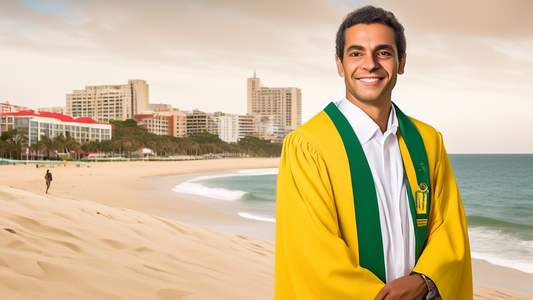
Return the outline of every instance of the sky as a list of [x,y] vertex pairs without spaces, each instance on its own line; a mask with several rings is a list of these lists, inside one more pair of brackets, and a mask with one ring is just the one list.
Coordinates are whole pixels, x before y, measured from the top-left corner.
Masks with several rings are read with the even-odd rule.
[[297,87],[302,89],[302,118],[304,122],[319,112],[330,102],[342,99],[345,95],[344,80],[338,76],[335,64],[335,34],[344,16],[361,5],[372,4],[392,11],[404,26],[407,40],[407,59],[405,74],[400,75],[392,99],[406,114],[433,126],[443,134],[448,153],[533,153],[533,33],[533,0],[404,1],[294,0],[249,1],[243,0],[131,0],[127,1],[105,0],[74,1],[58,0],[2,0],[0,6],[0,101],[36,109],[40,107],[66,106],[66,94],[93,85],[125,85],[129,79],[144,79],[150,86],[150,103],[166,103],[182,110],[200,109],[207,112],[246,113],[246,82],[255,72],[266,87]]

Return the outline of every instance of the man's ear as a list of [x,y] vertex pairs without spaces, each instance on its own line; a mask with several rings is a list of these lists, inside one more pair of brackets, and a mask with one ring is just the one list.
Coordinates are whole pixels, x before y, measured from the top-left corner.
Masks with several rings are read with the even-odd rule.
[[398,70],[398,74],[400,74],[400,75],[404,73],[405,66],[406,62],[406,53],[404,53],[403,57],[400,59],[399,64]]
[[345,75],[342,63],[340,59],[337,55],[335,55],[335,59],[336,63],[339,76],[344,77]]

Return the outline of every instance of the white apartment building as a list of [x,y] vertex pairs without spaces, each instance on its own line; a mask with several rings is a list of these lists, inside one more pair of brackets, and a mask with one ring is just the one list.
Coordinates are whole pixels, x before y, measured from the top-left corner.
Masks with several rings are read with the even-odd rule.
[[61,114],[66,114],[66,107],[41,107],[43,108],[38,108],[38,111],[41,112],[51,112]]
[[225,113],[221,112],[215,112],[213,113],[207,113],[207,127],[206,129],[209,133],[217,135],[220,137],[220,116],[225,116]]
[[168,116],[164,116],[154,113],[150,114],[138,114],[134,115],[134,120],[138,121],[137,126],[144,129],[147,129],[148,132],[153,133],[157,135],[169,135],[169,123]]
[[122,85],[114,85],[86,86],[85,90],[75,90],[70,94],[66,94],[67,108],[67,115],[71,116],[75,118],[82,117],[88,117],[102,123],[107,123],[111,120],[121,120],[132,119],[134,115],[149,109],[149,87],[144,80],[128,80],[128,84]]
[[89,118],[84,117],[75,119],[69,116],[48,112],[36,112],[32,110],[17,112],[10,112],[0,113],[0,127],[8,129],[16,129],[20,130],[28,135],[28,142],[30,146],[40,140],[42,136],[47,136],[51,138],[60,136],[61,135],[65,136],[69,135],[75,139],[78,143],[86,143],[92,141],[110,140],[112,136],[112,125],[99,123]]
[[294,87],[287,87],[277,88],[263,87],[260,79],[254,74],[254,78],[248,78],[247,87],[247,114],[251,115],[272,116],[274,134],[281,140],[290,132],[296,129],[302,123],[301,110],[301,89]]
[[258,126],[258,120],[259,119],[254,116],[250,115],[239,115],[238,118],[238,140],[242,139],[247,136],[258,136],[257,132]]
[[226,114],[218,117],[219,123],[219,132],[218,134],[220,139],[228,143],[237,143],[239,139],[239,115],[235,114]]

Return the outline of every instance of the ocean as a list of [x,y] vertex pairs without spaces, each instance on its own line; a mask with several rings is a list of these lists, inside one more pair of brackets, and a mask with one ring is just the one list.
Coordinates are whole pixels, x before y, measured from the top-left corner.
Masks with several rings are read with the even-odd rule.
[[[463,201],[467,218],[472,256],[495,264],[512,268],[533,274],[533,154],[449,154],[452,167]],[[229,213],[234,213],[246,218],[267,222],[275,222],[275,197],[277,169],[258,169],[256,170],[244,170],[213,175],[203,175],[183,182],[175,187],[172,191],[197,195],[212,199],[209,203]]]

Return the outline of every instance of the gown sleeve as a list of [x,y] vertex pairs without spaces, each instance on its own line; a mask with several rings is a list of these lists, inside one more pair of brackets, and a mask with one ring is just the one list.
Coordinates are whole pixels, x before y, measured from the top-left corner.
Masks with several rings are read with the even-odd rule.
[[309,300],[314,299],[361,300],[373,299],[385,285],[372,272],[359,266],[358,258],[341,237],[335,200],[326,164],[319,151],[301,135],[296,131],[287,136],[284,143],[277,182],[277,198],[275,276],[275,299],[302,299]]
[[460,195],[440,133],[439,134],[438,158],[435,168],[434,189],[427,243],[414,269],[415,272],[424,274],[433,280],[443,300],[464,299],[473,299],[471,261],[466,218]]

